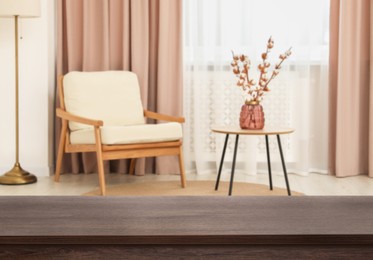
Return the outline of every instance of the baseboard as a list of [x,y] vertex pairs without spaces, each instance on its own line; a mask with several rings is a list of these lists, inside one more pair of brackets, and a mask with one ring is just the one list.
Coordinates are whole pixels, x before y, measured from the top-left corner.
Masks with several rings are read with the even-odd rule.
[[[53,175],[51,173],[53,172],[52,167],[44,166],[36,166],[36,167],[21,165],[23,169],[27,171],[36,176],[40,176],[40,177],[45,176],[49,176]],[[0,167],[0,175],[4,174],[9,171],[12,167],[12,165],[8,166],[10,167]]]

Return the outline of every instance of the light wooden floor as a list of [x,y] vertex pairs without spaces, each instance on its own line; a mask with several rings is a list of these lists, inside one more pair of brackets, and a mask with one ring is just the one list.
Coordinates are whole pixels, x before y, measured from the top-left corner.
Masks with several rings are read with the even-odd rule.
[[[366,176],[360,176],[344,178],[336,178],[332,176],[317,174],[310,174],[306,177],[293,174],[289,174],[290,186],[292,190],[304,193],[306,195],[373,195],[373,179]],[[15,186],[0,185],[0,196],[21,195],[79,195],[92,190],[98,188],[98,179],[97,174],[81,174],[77,175],[67,174],[63,174],[59,183],[55,183],[52,177],[39,177],[38,182],[34,184]],[[149,174],[145,176],[132,176],[120,174],[108,174],[106,178],[107,185],[111,185],[129,182],[162,181],[171,180],[179,180],[179,175],[159,175]],[[251,176],[236,174],[235,181],[258,183],[268,185],[268,174],[259,174],[255,176]],[[203,175],[187,174],[187,180],[215,180],[217,175]],[[274,186],[285,188],[285,182],[283,176],[279,174],[274,174],[273,179]],[[229,181],[229,174],[222,174],[222,180]]]

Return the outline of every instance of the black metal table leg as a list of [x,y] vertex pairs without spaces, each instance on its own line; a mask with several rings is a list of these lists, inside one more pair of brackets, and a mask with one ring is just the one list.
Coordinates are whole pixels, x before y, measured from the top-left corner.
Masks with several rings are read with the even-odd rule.
[[272,178],[271,169],[270,152],[269,148],[268,135],[265,135],[266,144],[267,160],[268,168],[269,180],[270,190],[273,190]]
[[291,196],[291,192],[290,190],[288,178],[285,164],[284,159],[281,143],[280,137],[281,136],[277,135],[277,139],[280,152],[282,164],[283,169],[284,173],[285,181],[286,181],[287,191],[288,195]]
[[235,169],[236,159],[238,144],[239,134],[236,135],[236,136],[234,152],[232,166],[231,176],[229,190],[229,194],[227,195],[231,196],[232,192],[233,185],[234,173]]
[[226,134],[225,142],[224,145],[221,158],[218,174],[215,187],[215,190],[218,190],[220,180],[222,169],[223,164],[226,150],[227,145],[229,137],[229,134]]

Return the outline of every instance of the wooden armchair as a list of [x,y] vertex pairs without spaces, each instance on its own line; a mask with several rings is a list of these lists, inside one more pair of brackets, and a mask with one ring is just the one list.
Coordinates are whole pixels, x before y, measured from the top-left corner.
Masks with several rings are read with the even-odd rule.
[[[181,117],[175,117],[144,110],[141,103],[140,90],[136,74],[126,71],[105,71],[103,72],[70,72],[64,76],[60,76],[58,80],[58,88],[60,99],[60,108],[56,108],[56,115],[62,119],[62,125],[55,174],[55,181],[59,182],[62,159],[64,153],[87,152],[96,152],[97,156],[99,182],[102,195],[105,195],[105,181],[103,161],[127,158],[131,159],[130,168],[130,173],[133,173],[135,166],[135,158],[174,155],[178,156],[180,169],[181,185],[184,189],[186,183],[184,169],[182,147],[182,124],[185,120]],[[152,124],[145,124],[145,118],[167,121],[170,123]]]

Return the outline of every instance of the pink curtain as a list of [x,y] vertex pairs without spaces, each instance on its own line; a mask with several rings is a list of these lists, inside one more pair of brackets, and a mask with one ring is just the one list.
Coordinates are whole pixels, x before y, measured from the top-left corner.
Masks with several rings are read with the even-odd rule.
[[[133,71],[138,75],[144,108],[161,113],[178,116],[182,115],[182,0],[58,0],[58,43],[57,74],[61,75],[73,70],[80,71],[124,70]],[[137,160],[136,169],[136,174],[153,173],[178,173],[177,157],[160,157],[155,160],[150,158]],[[80,154],[64,155],[63,172],[84,173],[96,172],[96,162],[94,154]],[[126,159],[105,164],[105,172],[127,172],[128,164]],[[60,129],[59,122],[56,122],[56,136],[58,139]],[[58,107],[58,96],[56,98]]]
[[373,6],[372,0],[331,0],[330,41],[330,90],[329,94],[330,108],[329,159],[330,173],[339,177],[367,174],[373,178],[373,91],[371,78],[373,50],[372,40],[373,18],[372,14]]

